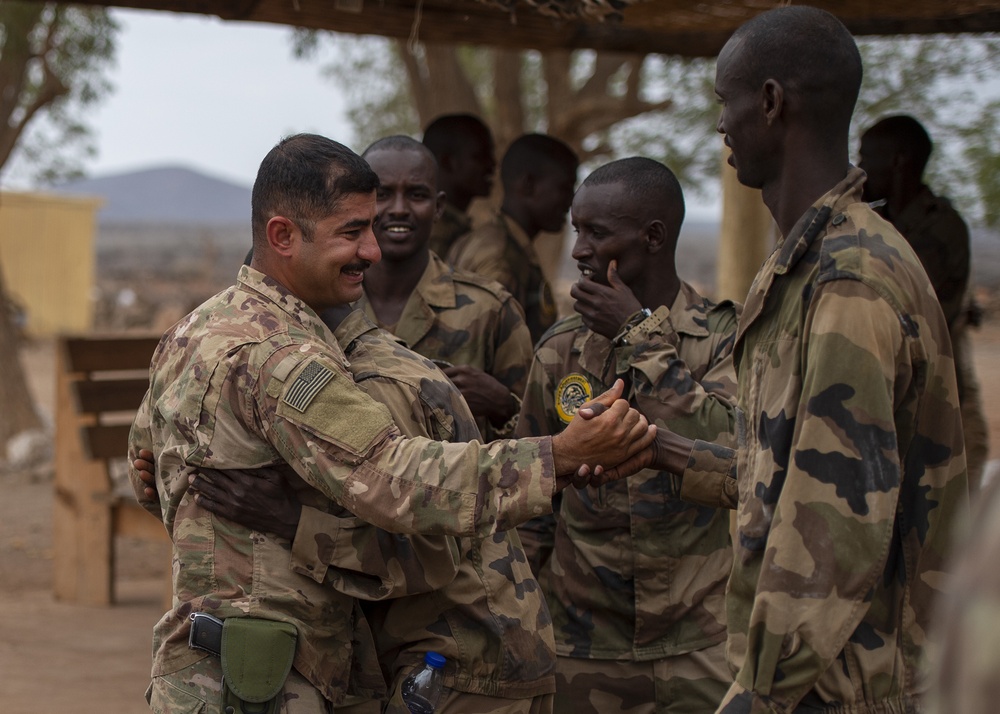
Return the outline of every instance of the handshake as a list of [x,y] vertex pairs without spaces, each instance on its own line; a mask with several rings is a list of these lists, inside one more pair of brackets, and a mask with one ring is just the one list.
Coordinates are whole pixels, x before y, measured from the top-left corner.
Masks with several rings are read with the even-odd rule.
[[656,456],[656,426],[648,423],[647,419],[621,398],[625,386],[620,378],[610,389],[579,408],[574,418],[563,432],[553,437],[552,443],[553,459],[557,476],[557,491],[569,485],[580,487],[588,485],[596,487],[632,474],[653,464]]

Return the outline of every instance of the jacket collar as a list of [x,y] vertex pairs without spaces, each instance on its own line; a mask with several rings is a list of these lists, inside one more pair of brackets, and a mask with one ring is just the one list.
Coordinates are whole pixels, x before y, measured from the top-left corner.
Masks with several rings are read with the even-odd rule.
[[852,204],[861,201],[862,189],[866,176],[862,170],[852,167],[841,181],[806,210],[790,231],[778,244],[759,270],[748,293],[736,339],[738,343],[748,327],[753,324],[762,311],[776,277],[790,272],[816,242],[824,235],[830,220]]

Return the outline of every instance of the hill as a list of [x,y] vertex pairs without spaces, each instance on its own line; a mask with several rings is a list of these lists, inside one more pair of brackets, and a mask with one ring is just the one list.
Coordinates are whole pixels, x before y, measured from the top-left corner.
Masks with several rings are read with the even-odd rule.
[[101,227],[126,224],[133,225],[214,226],[249,225],[251,191],[248,187],[208,176],[197,171],[177,166],[167,166],[132,172],[77,180],[55,186],[51,189],[58,193],[99,196],[106,201],[97,217]]

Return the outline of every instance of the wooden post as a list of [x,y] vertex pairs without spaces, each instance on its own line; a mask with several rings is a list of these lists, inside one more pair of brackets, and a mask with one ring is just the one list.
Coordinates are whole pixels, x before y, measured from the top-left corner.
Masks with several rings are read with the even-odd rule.
[[772,217],[762,200],[760,190],[747,188],[738,182],[735,169],[726,162],[730,150],[724,147],[722,169],[722,192],[723,196],[722,219],[717,262],[717,299],[730,299],[741,303],[745,301],[749,289],[760,266],[773,248],[775,231]]
[[53,511],[53,583],[55,599],[62,601],[77,602],[79,587],[77,569],[81,560],[78,550],[76,506],[78,499],[78,490],[75,475],[77,467],[85,461],[77,431],[77,424],[69,362],[65,341],[60,338],[56,346],[55,466],[55,481]]

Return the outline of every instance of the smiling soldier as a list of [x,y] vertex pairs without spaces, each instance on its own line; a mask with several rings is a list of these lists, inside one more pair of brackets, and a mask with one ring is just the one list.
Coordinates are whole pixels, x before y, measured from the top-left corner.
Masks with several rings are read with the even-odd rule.
[[394,136],[377,141],[362,154],[379,177],[377,217],[373,227],[383,259],[366,272],[364,297],[356,304],[381,327],[401,338],[412,350],[438,363],[464,396],[487,440],[509,436],[517,415],[531,357],[531,339],[519,305],[501,285],[490,280],[452,269],[427,247],[432,228],[443,207],[444,194],[438,190],[436,160],[426,147],[407,136]]

